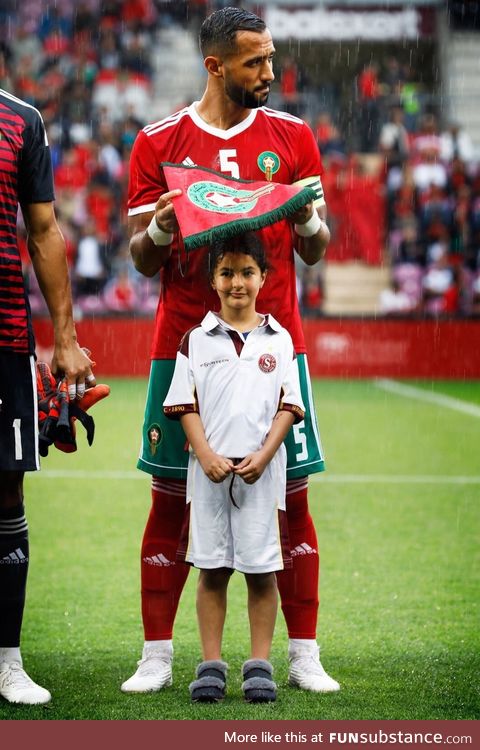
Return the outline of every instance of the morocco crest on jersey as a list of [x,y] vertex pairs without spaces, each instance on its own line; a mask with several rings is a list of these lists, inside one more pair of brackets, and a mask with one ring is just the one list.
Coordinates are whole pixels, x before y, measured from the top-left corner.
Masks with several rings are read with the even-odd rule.
[[228,177],[216,171],[201,167],[162,163],[168,190],[181,189],[183,194],[173,199],[175,211],[186,249],[189,250],[209,244],[218,239],[224,239],[249,230],[257,230],[285,218],[316,198],[315,192],[310,188],[297,185],[286,185],[269,181],[249,181]]

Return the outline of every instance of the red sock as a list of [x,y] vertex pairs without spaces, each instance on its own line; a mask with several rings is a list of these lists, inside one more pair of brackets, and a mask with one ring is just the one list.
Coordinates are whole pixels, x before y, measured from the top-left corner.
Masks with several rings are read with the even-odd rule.
[[308,479],[304,478],[287,481],[286,509],[293,567],[276,574],[280,594],[282,610],[286,621],[289,638],[302,639],[316,639],[316,632],[318,609],[319,556],[317,538],[313,522],[308,509]]
[[145,640],[168,640],[172,638],[173,626],[180,597],[189,572],[190,565],[176,562],[176,553],[182,527],[185,509],[186,482],[181,480],[163,479],[152,477],[152,506],[142,542],[141,559],[141,580],[142,612]]

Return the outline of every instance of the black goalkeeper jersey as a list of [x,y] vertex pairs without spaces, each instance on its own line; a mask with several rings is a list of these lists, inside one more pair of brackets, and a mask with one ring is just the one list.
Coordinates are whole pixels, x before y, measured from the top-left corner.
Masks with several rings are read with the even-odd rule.
[[43,122],[40,113],[33,107],[0,89],[0,350],[21,353],[34,353],[34,343],[29,304],[25,288],[17,239],[17,219],[18,207],[34,203],[54,201],[54,190],[50,152]]

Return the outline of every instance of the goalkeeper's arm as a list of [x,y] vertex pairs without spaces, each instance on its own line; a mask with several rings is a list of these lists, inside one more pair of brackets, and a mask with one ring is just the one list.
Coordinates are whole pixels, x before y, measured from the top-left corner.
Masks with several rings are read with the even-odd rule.
[[55,217],[53,202],[23,205],[22,209],[28,234],[27,243],[33,266],[39,285],[48,307],[54,330],[54,355],[52,361],[52,369],[55,374],[65,374],[72,395],[72,386],[78,389],[80,393],[84,392],[86,377],[90,386],[94,383],[91,367],[92,362],[78,344],[73,318],[71,290],[67,263],[65,242]]

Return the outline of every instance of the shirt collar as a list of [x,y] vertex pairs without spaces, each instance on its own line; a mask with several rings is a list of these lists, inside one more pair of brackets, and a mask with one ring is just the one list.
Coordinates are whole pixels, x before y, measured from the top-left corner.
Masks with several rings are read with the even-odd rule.
[[[216,328],[232,328],[228,324],[222,323],[213,311],[209,311],[201,322],[201,326],[207,333],[211,332]],[[271,314],[266,314],[264,317],[264,321],[260,324],[259,328],[270,327],[273,331],[278,332],[281,330],[281,326]]]
[[265,319],[262,325],[263,326],[269,326],[273,331],[278,332],[282,329],[282,327],[274,317],[270,314],[266,314]]

